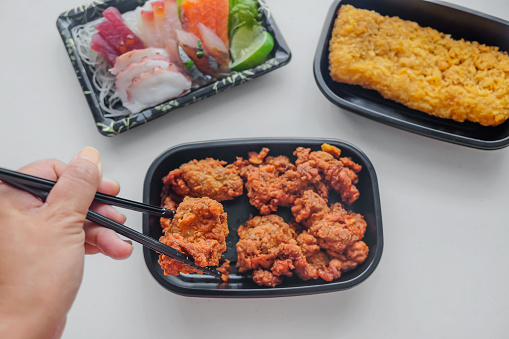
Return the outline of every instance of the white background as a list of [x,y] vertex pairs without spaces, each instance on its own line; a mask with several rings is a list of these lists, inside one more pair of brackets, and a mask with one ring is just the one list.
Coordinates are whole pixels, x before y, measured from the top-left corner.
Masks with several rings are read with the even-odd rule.
[[[286,66],[258,79],[170,114],[116,137],[106,138],[98,133],[55,24],[59,13],[84,4],[83,0],[4,1],[1,6],[0,100],[2,104],[0,124],[0,166],[15,169],[40,158],[54,158],[67,161],[84,146],[92,146],[101,151],[105,175],[120,181],[122,188],[120,196],[141,201],[144,174],[157,155],[175,145],[192,141],[245,137],[326,137],[348,141],[363,150],[371,160],[378,174],[382,207],[385,246],[379,266],[365,282],[350,290],[317,295],[268,299],[214,299],[182,297],[166,291],[153,279],[144,263],[141,246],[136,244],[132,258],[119,262],[100,256],[87,257],[84,280],[69,316],[63,338],[309,338],[503,338],[509,334],[509,257],[507,211],[509,200],[509,148],[496,151],[481,151],[430,139],[383,125],[340,109],[329,102],[320,92],[313,77],[312,66],[316,45],[332,0],[266,0],[293,54],[291,62]],[[509,20],[509,2],[502,0],[453,0],[458,4]],[[141,214],[127,211],[127,225],[141,231]]]

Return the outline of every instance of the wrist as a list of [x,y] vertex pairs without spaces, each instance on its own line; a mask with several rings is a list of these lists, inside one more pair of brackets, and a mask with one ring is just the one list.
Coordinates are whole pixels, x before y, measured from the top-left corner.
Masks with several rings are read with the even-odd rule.
[[58,338],[62,331],[62,327],[65,322],[65,317],[58,317],[54,314],[40,305],[33,304],[31,305],[24,305],[11,296],[0,294],[0,338],[25,339]]

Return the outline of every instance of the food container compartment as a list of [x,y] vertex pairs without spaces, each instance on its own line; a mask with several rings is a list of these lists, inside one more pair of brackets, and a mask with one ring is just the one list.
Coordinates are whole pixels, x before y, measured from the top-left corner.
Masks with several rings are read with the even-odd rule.
[[105,117],[104,112],[99,103],[99,93],[93,85],[92,73],[89,66],[82,61],[78,53],[72,31],[74,27],[102,18],[102,11],[111,6],[116,7],[122,14],[144,4],[145,0],[107,0],[94,2],[62,13],[58,18],[56,24],[83,92],[85,96],[98,130],[104,136],[114,136],[146,123],[170,112],[202,100],[277,69],[289,63],[291,57],[291,53],[279,30],[269,9],[262,0],[260,1],[263,15],[261,22],[274,39],[274,47],[264,63],[249,70],[233,73],[229,76],[192,91],[185,95],[171,100],[129,116],[115,118]]
[[[341,156],[350,157],[362,166],[357,186],[360,192],[360,198],[347,208],[363,215],[367,223],[367,227],[364,239],[370,250],[366,261],[355,269],[342,275],[338,280],[327,282],[321,279],[304,281],[297,277],[285,278],[283,284],[274,288],[257,286],[248,273],[239,274],[235,266],[237,261],[236,244],[238,240],[237,228],[249,219],[250,214],[258,215],[258,210],[250,205],[246,193],[231,201],[222,202],[227,213],[230,233],[227,239],[227,249],[222,257],[231,261],[232,269],[229,283],[221,283],[209,276],[197,274],[182,274],[178,276],[165,276],[158,263],[158,254],[151,250],[144,248],[145,261],[151,274],[167,290],[181,295],[205,297],[272,297],[300,295],[344,290],[355,286],[370,276],[375,269],[381,257],[383,245],[382,220],[377,178],[374,167],[364,153],[355,147],[343,141],[326,139],[242,139],[215,141],[185,144],[170,148],[154,160],[147,172],[144,185],[143,202],[160,206],[161,201],[162,179],[170,171],[191,160],[209,157],[233,163],[238,155],[247,158],[250,151],[258,151],[267,146],[270,150],[269,155],[286,155],[294,162],[293,151],[300,146],[319,150],[322,143],[328,143],[341,149]],[[143,215],[143,233],[158,240],[162,234],[159,217]],[[287,220],[291,214],[289,209],[280,208],[277,213]],[[334,201],[334,194],[331,194],[331,201]]]
[[432,138],[478,149],[491,150],[503,148],[509,145],[509,120],[502,124],[494,127],[487,127],[471,122],[457,122],[452,120],[435,117],[419,111],[414,110],[393,101],[383,98],[377,91],[365,89],[359,86],[341,83],[333,81],[329,72],[329,43],[337,13],[341,5],[348,4],[361,9],[373,10],[383,15],[397,16],[402,19],[414,21],[424,27],[430,27],[444,33],[449,34],[455,39],[463,39],[473,41],[492,46],[498,46],[501,51],[509,52],[509,22],[459,6],[448,4],[435,0],[431,1],[411,0],[404,1],[394,0],[335,0],[332,5],[327,15],[317,48],[313,67],[316,83],[324,95],[334,104],[349,111],[385,124]]

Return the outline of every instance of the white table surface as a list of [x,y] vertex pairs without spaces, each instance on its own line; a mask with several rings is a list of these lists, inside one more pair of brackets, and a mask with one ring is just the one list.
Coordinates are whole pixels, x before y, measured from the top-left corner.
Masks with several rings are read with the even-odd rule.
[[[374,164],[379,180],[385,243],[382,258],[376,270],[365,282],[350,290],[309,296],[262,299],[216,299],[184,297],[168,292],[153,279],[144,263],[141,246],[136,244],[132,257],[125,261],[116,261],[99,255],[87,257],[83,283],[69,315],[63,338],[309,338],[503,338],[509,334],[509,257],[507,212],[509,200],[509,148],[495,151],[482,151],[434,140],[381,124],[340,109],[329,102],[320,92],[313,77],[312,64],[318,39],[331,1],[266,0],[293,54],[290,64],[265,76],[170,114],[114,138],[106,138],[98,133],[55,24],[60,13],[83,4],[83,0],[48,1],[2,1],[0,16],[1,39],[0,68],[1,79],[0,166],[14,169],[41,158],[54,158],[67,161],[84,146],[92,146],[101,151],[105,175],[119,181],[122,186],[120,196],[141,201],[144,175],[152,161],[165,150],[175,145],[192,141],[247,137],[322,137],[342,139],[362,149]],[[453,0],[458,4],[509,20],[509,2],[502,0]],[[126,212],[128,225],[141,231],[141,214]]]

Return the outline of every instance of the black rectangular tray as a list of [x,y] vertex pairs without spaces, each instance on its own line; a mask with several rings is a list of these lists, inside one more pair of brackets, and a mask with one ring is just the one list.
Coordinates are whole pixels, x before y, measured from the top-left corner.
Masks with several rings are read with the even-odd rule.
[[[366,261],[355,269],[342,275],[339,279],[329,282],[320,279],[304,281],[296,277],[284,279],[283,284],[274,288],[257,286],[249,274],[239,274],[235,266],[237,261],[236,242],[238,241],[237,228],[248,220],[250,214],[257,215],[257,210],[250,205],[246,194],[231,201],[222,202],[228,217],[229,235],[227,239],[227,249],[223,257],[231,261],[232,270],[229,283],[222,283],[210,276],[197,274],[182,274],[178,276],[165,276],[158,262],[158,253],[144,247],[145,262],[151,274],[162,286],[170,291],[181,295],[205,297],[270,297],[287,296],[329,292],[347,289],[355,286],[368,278],[375,269],[381,257],[383,245],[382,219],[377,178],[373,165],[364,153],[355,147],[343,141],[327,139],[238,139],[185,144],[171,148],[154,160],[147,172],[144,184],[143,202],[155,205],[161,205],[162,178],[170,171],[191,160],[209,157],[233,163],[238,155],[247,158],[250,151],[260,151],[264,146],[270,149],[269,155],[286,155],[294,162],[293,151],[300,146],[319,150],[322,143],[328,143],[341,149],[341,156],[350,157],[362,166],[357,186],[360,192],[360,198],[347,208],[363,215],[367,223],[367,227],[364,239],[370,250]],[[158,240],[162,234],[159,217],[143,215],[143,233]],[[285,219],[285,211],[277,211]]]
[[468,121],[462,123],[447,119],[438,118],[416,110],[411,109],[394,101],[383,98],[378,92],[353,85],[336,82],[332,80],[329,70],[329,43],[335,19],[340,6],[344,4],[349,4],[357,8],[373,10],[383,15],[397,16],[402,19],[414,21],[424,27],[430,27],[447,34],[451,34],[454,39],[462,39],[499,47],[501,51],[509,52],[509,22],[484,14],[458,6],[435,0],[428,1],[416,0],[335,0],[332,5],[327,15],[317,48],[313,67],[316,82],[323,94],[333,103],[342,108],[379,122],[422,135],[456,144],[484,150],[492,150],[504,148],[509,145],[509,120],[502,124],[494,127],[487,127]]
[[74,39],[71,32],[74,27],[102,18],[102,11],[111,6],[116,7],[122,13],[133,10],[137,7],[143,5],[146,0],[106,0],[91,3],[62,13],[58,18],[56,24],[83,92],[90,108],[98,130],[104,136],[114,136],[146,123],[170,112],[202,100],[277,69],[289,63],[291,57],[291,53],[279,30],[269,9],[263,0],[260,0],[262,12],[262,23],[267,30],[274,38],[274,48],[264,63],[251,69],[240,72],[234,72],[229,76],[192,91],[185,95],[160,104],[127,117],[115,118],[107,118],[99,104],[99,97],[98,92],[92,84],[92,74],[89,67],[81,59],[78,53]]

